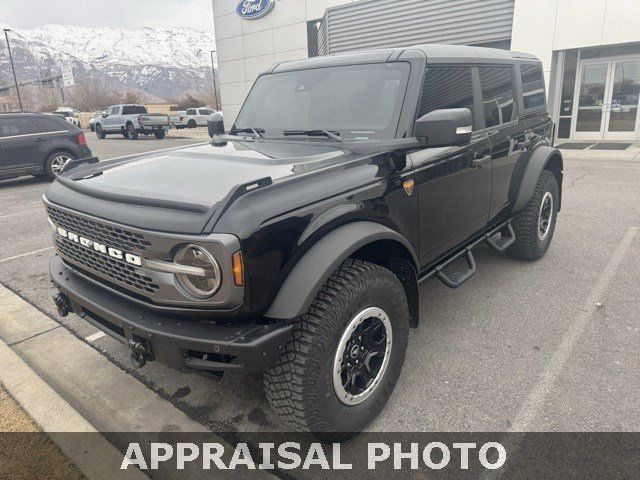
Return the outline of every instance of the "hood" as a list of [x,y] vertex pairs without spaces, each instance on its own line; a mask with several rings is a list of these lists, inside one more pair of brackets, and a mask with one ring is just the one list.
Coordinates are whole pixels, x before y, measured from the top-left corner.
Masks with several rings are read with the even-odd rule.
[[[209,220],[237,197],[248,191],[315,172],[344,162],[353,153],[335,145],[311,145],[306,142],[275,140],[259,140],[242,142],[228,142],[223,147],[207,144],[177,149],[171,149],[79,166],[63,174],[47,191],[46,197],[50,202],[113,221],[155,230],[200,233]],[[166,221],[168,211],[175,211],[181,218],[174,226],[162,225],[161,219],[152,220],[151,209],[162,210]],[[105,208],[106,201],[120,208]]]

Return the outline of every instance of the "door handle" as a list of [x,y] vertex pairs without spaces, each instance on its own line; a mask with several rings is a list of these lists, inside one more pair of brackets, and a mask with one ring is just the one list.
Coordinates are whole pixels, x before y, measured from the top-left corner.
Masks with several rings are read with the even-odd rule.
[[44,137],[38,137],[34,140],[37,142],[42,142],[46,140]]
[[485,164],[487,164],[491,159],[491,155],[487,155],[480,158],[474,158],[472,161],[472,166],[476,168],[483,168]]

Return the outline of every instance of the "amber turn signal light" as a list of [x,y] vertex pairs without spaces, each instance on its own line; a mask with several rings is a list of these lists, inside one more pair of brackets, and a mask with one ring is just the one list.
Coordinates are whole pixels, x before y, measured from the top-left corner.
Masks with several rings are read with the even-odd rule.
[[234,279],[235,286],[243,286],[244,282],[244,269],[242,252],[239,251],[232,255],[232,267]]

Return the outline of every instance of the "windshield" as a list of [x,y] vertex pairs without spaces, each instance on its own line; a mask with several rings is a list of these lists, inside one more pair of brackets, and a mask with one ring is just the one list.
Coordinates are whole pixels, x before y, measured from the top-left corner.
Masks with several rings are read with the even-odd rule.
[[408,63],[383,63],[379,64],[329,67],[264,75],[258,78],[246,100],[235,122],[236,129],[264,129],[266,137],[283,136],[283,131],[298,130],[326,130],[338,133],[345,139],[391,138],[395,136],[399,114],[406,87],[409,70]]

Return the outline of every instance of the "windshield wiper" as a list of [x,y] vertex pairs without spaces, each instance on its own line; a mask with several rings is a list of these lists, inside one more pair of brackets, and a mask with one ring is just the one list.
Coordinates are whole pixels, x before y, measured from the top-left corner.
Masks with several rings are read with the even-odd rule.
[[251,133],[253,134],[255,138],[262,138],[265,131],[264,129],[260,128],[246,127],[248,128],[244,128],[234,129],[230,132],[232,135],[238,133]]
[[339,142],[343,141],[340,132],[336,131],[330,131],[322,129],[318,129],[304,130],[286,130],[282,132],[284,136],[295,135],[318,136],[325,136]]

